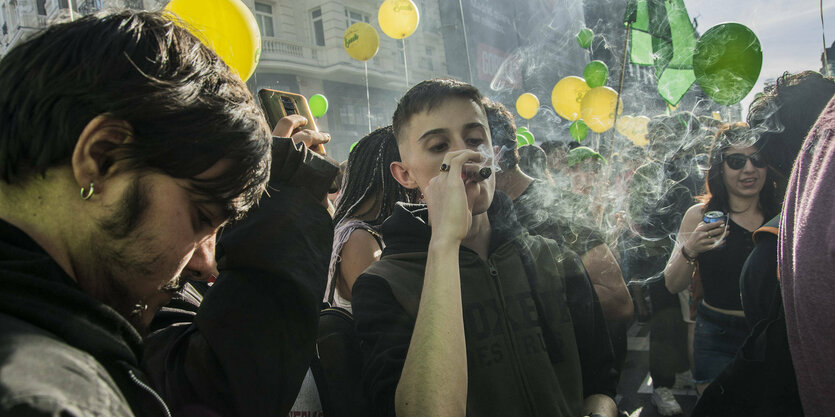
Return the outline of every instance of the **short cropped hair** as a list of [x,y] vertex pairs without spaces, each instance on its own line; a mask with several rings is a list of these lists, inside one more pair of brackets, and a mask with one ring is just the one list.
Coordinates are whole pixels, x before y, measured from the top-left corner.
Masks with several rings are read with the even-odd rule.
[[392,123],[393,131],[398,144],[403,143],[402,130],[414,115],[426,111],[430,111],[451,98],[461,98],[471,100],[484,110],[482,102],[483,97],[477,88],[469,84],[454,79],[431,79],[419,83],[411,88],[400,100],[393,116]]
[[497,154],[498,164],[504,170],[515,168],[519,164],[520,156],[517,147],[515,118],[502,103],[486,98],[483,101],[484,108],[487,116],[492,138],[492,144],[501,148]]
[[[122,162],[126,170],[158,172],[177,178],[189,179],[191,190],[212,203],[221,204],[228,218],[240,217],[261,196],[269,174],[271,134],[263,116],[243,81],[210,49],[203,44],[172,16],[162,12],[120,11],[116,13],[86,16],[71,22],[51,26],[11,50],[0,62],[0,179],[7,183],[15,183],[37,174],[43,175],[49,168],[69,163],[74,147],[85,126],[100,114],[130,125],[131,139],[115,149],[115,162]],[[215,178],[199,180],[195,178],[221,160],[233,161],[229,168]]]

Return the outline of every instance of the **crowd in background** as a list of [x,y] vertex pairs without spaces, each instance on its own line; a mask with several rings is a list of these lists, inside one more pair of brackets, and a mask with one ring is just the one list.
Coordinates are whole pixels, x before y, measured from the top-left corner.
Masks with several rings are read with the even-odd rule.
[[[515,119],[506,108],[464,82],[439,78],[418,83],[401,98],[390,124],[362,137],[341,168],[314,151],[330,136],[304,128],[308,121],[296,115],[269,127],[246,87],[216,55],[191,34],[156,13],[126,11],[53,26],[12,50],[0,65],[0,415],[144,415],[223,416],[298,415],[544,415],[610,417],[618,415],[616,386],[626,358],[626,331],[636,318],[650,323],[650,365],[654,403],[663,416],[683,413],[670,390],[693,385],[701,397],[692,415],[828,415],[835,375],[831,358],[833,227],[831,182],[835,163],[833,81],[814,72],[784,75],[753,101],[746,122],[731,123],[675,111],[650,120],[647,147],[612,146],[603,153],[561,137],[517,148]],[[86,39],[108,39],[98,51],[83,47]],[[327,194],[339,174],[339,192]]]

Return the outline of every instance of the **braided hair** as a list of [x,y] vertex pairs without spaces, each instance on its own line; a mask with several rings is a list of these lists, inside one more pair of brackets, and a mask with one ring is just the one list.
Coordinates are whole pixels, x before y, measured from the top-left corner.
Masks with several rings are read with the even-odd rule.
[[381,198],[380,211],[373,220],[367,223],[374,225],[381,224],[392,212],[397,202],[417,202],[419,197],[419,191],[406,189],[396,181],[390,172],[389,167],[391,163],[401,161],[396,141],[391,126],[387,126],[375,130],[360,140],[349,155],[347,168],[336,204],[336,210],[334,216],[334,225],[346,218],[363,217],[371,214],[374,207],[365,212],[357,212],[359,206],[369,199]]

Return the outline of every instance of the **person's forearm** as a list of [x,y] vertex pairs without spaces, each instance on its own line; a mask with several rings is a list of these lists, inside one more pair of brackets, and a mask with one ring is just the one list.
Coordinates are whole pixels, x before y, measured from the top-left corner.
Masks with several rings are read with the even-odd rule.
[[672,255],[664,271],[665,284],[669,292],[675,294],[687,289],[694,271],[695,265],[689,263],[684,257],[681,250],[681,246],[677,245],[674,250]]
[[467,381],[467,360],[462,310],[458,255],[460,243],[448,242],[437,242],[433,239],[430,244],[422,293],[414,330],[406,359],[395,396],[396,415],[401,416],[464,416],[466,411]]
[[613,254],[605,244],[601,244],[585,253],[581,258],[597,294],[606,320],[624,320],[631,319],[634,311],[632,300],[623,278],[622,272]]
[[594,284],[593,287],[598,296],[604,316],[605,320],[626,320],[630,319],[634,313],[634,308],[631,297],[626,289],[625,297],[620,288],[613,289],[603,285]]
[[607,417],[616,417],[618,412],[616,404],[612,398],[606,395],[600,394],[592,394],[584,399],[583,404],[583,415],[587,416],[595,414]]

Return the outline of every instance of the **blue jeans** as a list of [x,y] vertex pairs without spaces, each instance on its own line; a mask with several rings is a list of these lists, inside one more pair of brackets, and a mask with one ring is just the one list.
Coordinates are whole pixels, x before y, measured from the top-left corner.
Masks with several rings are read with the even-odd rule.
[[705,384],[713,381],[735,357],[738,349],[742,346],[750,331],[745,318],[722,314],[700,304],[698,308],[698,312],[695,327],[694,352],[694,371],[693,378],[696,384]]

